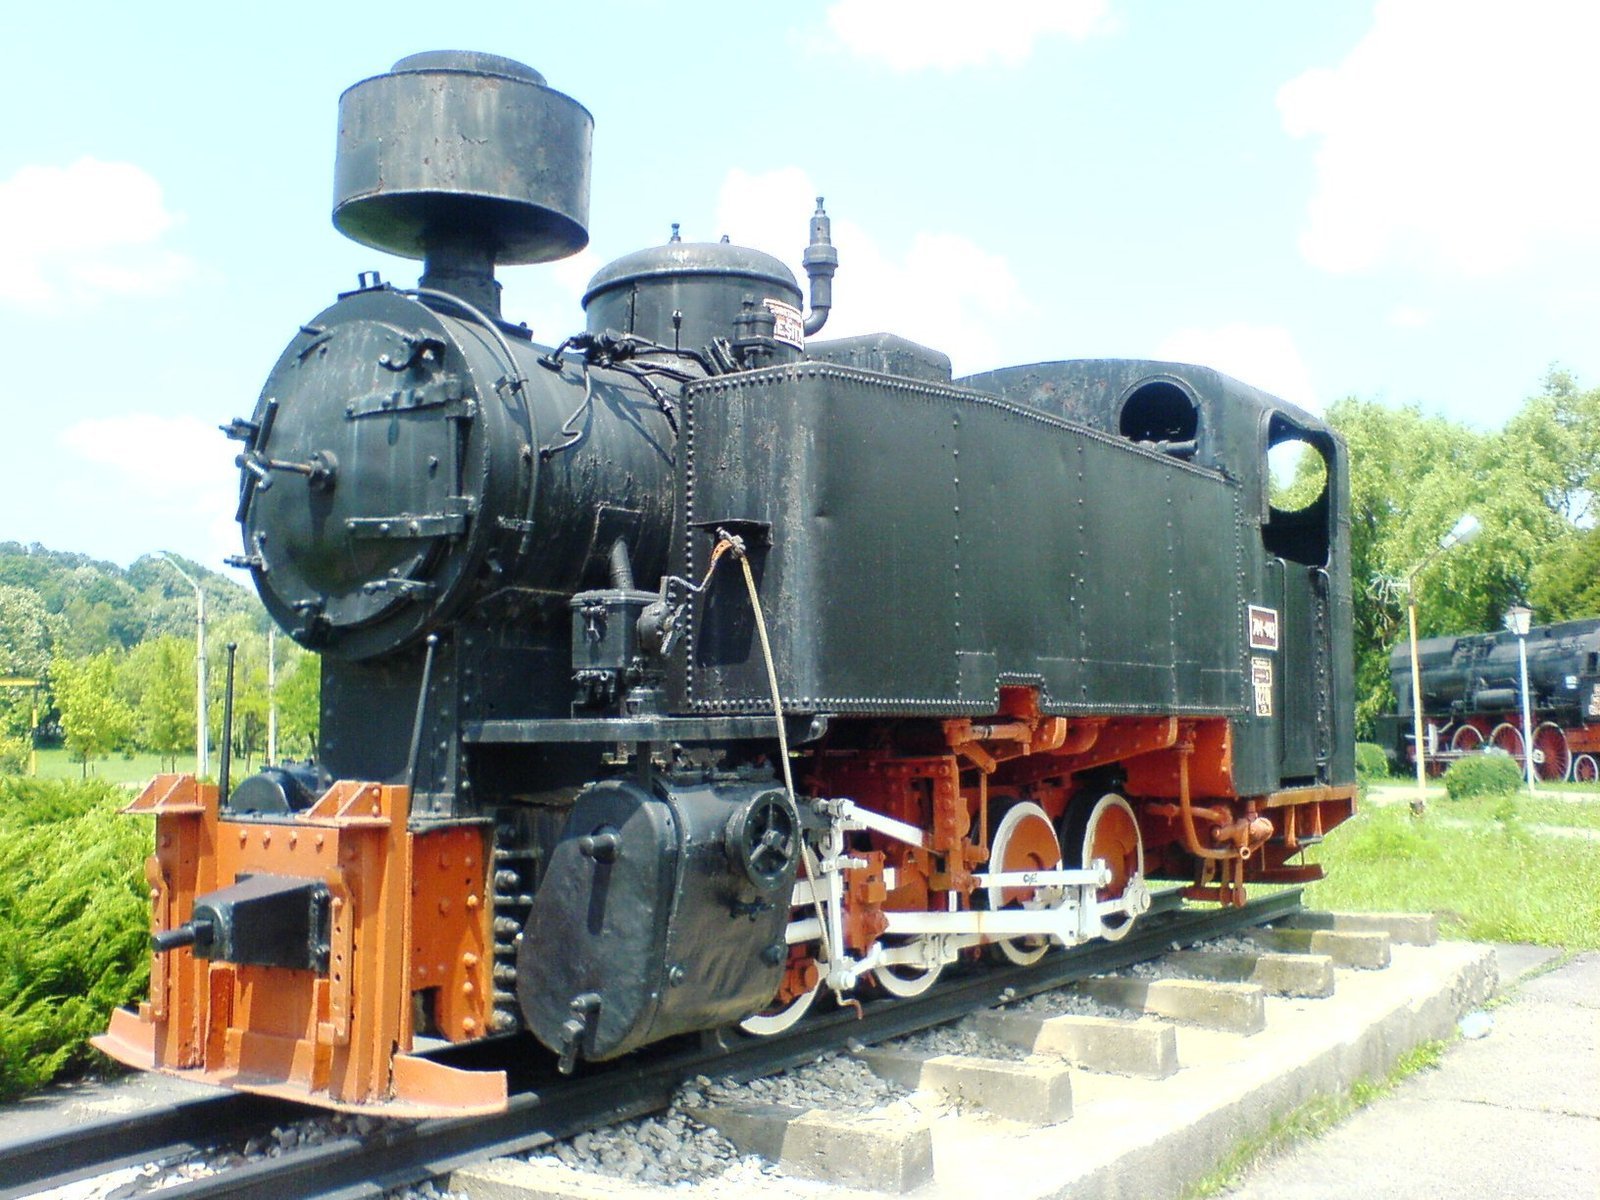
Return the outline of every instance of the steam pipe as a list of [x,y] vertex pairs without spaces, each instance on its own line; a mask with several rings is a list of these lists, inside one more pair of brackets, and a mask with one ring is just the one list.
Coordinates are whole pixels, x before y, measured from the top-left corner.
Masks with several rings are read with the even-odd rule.
[[424,237],[424,269],[418,283],[418,290],[441,291],[475,306],[496,320],[501,318],[501,285],[495,278],[495,251],[493,243],[483,236],[458,230],[430,229]]
[[414,802],[416,781],[428,694],[436,649],[439,643],[438,633],[430,633],[426,640],[426,648],[406,767],[406,786]]
[[805,321],[804,333],[808,336],[818,333],[825,325],[832,305],[831,296],[832,278],[838,267],[838,254],[831,242],[831,222],[824,209],[823,196],[817,198],[817,208],[810,221],[810,243],[805,249],[802,262],[810,283],[810,312]]
[[609,568],[611,585],[614,590],[635,591],[635,581],[627,545],[624,539],[617,538],[610,549]]
[[1215,850],[1202,846],[1196,832],[1194,821],[1195,809],[1191,802],[1189,771],[1189,757],[1192,752],[1192,745],[1180,746],[1179,761],[1180,826],[1186,849],[1197,858],[1215,860],[1224,860],[1234,857],[1233,852]]

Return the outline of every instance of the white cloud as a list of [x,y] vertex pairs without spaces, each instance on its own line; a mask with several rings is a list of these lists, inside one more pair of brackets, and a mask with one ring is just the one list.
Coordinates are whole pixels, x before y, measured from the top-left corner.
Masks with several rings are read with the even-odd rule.
[[1282,87],[1277,98],[1284,129],[1292,136],[1317,138],[1316,186],[1299,248],[1311,264],[1336,273],[1362,273],[1394,259],[1466,276],[1496,274],[1520,263],[1549,243],[1600,243],[1600,158],[1592,150],[1600,121],[1600,93],[1593,85],[1593,54],[1600,41],[1600,6],[1563,0],[1526,0],[1514,6],[1491,0],[1379,0],[1372,28],[1340,65],[1308,71]]
[[1434,313],[1428,309],[1401,305],[1391,310],[1386,317],[1387,323],[1392,327],[1403,329],[1422,329],[1433,323]]
[[[131,412],[117,417],[82,419],[61,432],[60,443],[71,455],[96,469],[75,474],[74,489],[81,504],[92,505],[110,521],[127,523],[126,544],[179,551],[216,570],[225,556],[240,553],[240,534],[233,517],[238,499],[238,473],[233,460],[238,446],[226,440],[215,424],[195,418]],[[170,464],[168,469],[152,469],[158,463]]]
[[[841,259],[833,290],[834,307],[819,339],[888,330],[950,354],[958,375],[992,363],[1001,324],[1027,308],[1016,278],[1005,258],[988,252],[962,235],[937,231],[916,232],[901,255],[892,256],[847,217],[832,216],[832,238]],[[727,233],[734,242],[771,252],[788,262],[804,292],[808,284],[799,263],[817,193],[806,173],[796,166],[754,175],[735,168],[724,179],[717,207],[717,234]]]
[[930,68],[948,70],[996,63],[1015,67],[1031,56],[1037,42],[1056,35],[1080,41],[1109,29],[1107,0],[990,0],[982,5],[965,0],[839,0],[827,10],[826,19],[830,32],[843,46],[858,57],[880,61],[899,72]]
[[581,300],[588,281],[604,264],[592,248],[586,248],[576,255],[552,263],[506,268],[499,271],[498,276],[505,288],[503,306],[508,318],[527,322],[535,340],[541,344],[553,345],[584,328]]
[[160,243],[183,219],[166,207],[159,181],[134,164],[105,162],[85,157],[65,167],[26,165],[0,184],[0,229],[7,231],[0,243],[0,305],[52,310],[90,305],[110,297],[143,297],[168,294],[197,274],[194,261]]
[[1254,325],[1236,322],[1210,329],[1189,328],[1176,331],[1158,346],[1154,357],[1167,361],[1193,363],[1213,368],[1315,413],[1321,409],[1307,368],[1289,332],[1282,327]]

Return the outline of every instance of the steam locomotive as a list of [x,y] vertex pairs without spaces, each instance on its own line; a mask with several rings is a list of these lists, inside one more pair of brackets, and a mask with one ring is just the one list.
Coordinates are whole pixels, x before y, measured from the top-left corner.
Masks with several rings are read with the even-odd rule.
[[[985,953],[1028,965],[1056,947],[1127,935],[1165,878],[1196,899],[1241,904],[1246,880],[1304,881],[1321,869],[1291,860],[1354,810],[1347,461],[1336,434],[1308,413],[1203,367],[1113,359],[1038,363],[953,380],[948,356],[891,334],[813,340],[827,319],[837,256],[820,199],[804,255],[810,302],[782,262],[750,247],[674,240],[610,263],[587,286],[584,329],[550,347],[501,317],[496,264],[552,261],[585,245],[591,117],[526,66],[487,54],[413,55],[341,97],[333,222],[355,241],[425,262],[415,289],[370,276],[296,331],[250,415],[225,427],[240,442],[242,557],[271,616],[324,664],[317,761],[271,766],[235,786],[161,775],[131,807],[156,818],[151,999],[115,1017],[99,1048],[132,1065],[347,1109],[403,1114],[488,1111],[505,1103],[504,1074],[461,1070],[430,1055],[435,1048],[527,1031],[567,1070],[680,1034],[736,1026],[752,1037],[785,1031],[820,997],[912,996]],[[1320,489],[1296,506],[1274,504],[1268,450],[1292,441],[1320,472]]]
[[[1418,652],[1426,757],[1440,766],[1469,753],[1495,747],[1525,764],[1525,736],[1522,721],[1522,689],[1518,638],[1508,631],[1435,637],[1418,640]],[[1572,779],[1589,783],[1600,778],[1600,617],[1530,628],[1526,640],[1527,680],[1534,775],[1550,783]],[[1411,651],[1404,642],[1391,651],[1390,672],[1400,711],[1381,726],[1385,746],[1395,764],[1414,764],[1414,714]]]

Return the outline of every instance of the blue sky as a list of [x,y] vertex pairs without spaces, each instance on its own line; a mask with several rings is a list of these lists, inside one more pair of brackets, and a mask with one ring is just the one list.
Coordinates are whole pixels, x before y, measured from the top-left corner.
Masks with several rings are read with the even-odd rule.
[[167,548],[216,566],[234,548],[232,448],[213,427],[250,411],[266,373],[294,330],[370,267],[409,285],[418,267],[344,241],[329,223],[335,107],[341,89],[419,49],[477,48],[525,61],[596,117],[590,248],[573,261],[503,270],[506,312],[551,342],[581,326],[581,286],[605,261],[664,239],[675,220],[692,241],[728,235],[798,263],[813,195],[826,194],[841,258],[829,335],[888,328],[950,352],[958,372],[1060,357],[1144,356],[1202,361],[1315,409],[1351,394],[1496,427],[1558,362],[1590,387],[1600,381],[1600,95],[1591,82],[1600,6],[1566,0],[1334,0],[1302,5],[1273,0],[825,0],[811,4],[687,3],[309,4],[30,5],[9,16],[0,161],[0,317],[14,347],[1,387],[0,540],[36,541],[119,561]]

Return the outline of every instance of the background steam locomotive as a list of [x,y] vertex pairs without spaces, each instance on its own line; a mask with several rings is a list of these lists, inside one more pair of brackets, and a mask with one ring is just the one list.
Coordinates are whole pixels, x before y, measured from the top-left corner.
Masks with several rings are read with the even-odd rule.
[[[1485,634],[1431,637],[1418,642],[1427,757],[1442,765],[1454,757],[1493,746],[1525,762],[1518,640],[1510,631]],[[1573,779],[1593,783],[1600,775],[1600,619],[1592,618],[1532,628],[1527,637],[1528,683],[1535,778],[1551,782]],[[1390,673],[1399,703],[1399,715],[1387,721],[1382,731],[1386,747],[1397,764],[1413,763],[1413,713],[1410,649],[1401,643],[1390,654]]]
[[[820,342],[836,260],[820,201],[805,254],[811,310],[787,267],[753,248],[674,241],[612,262],[588,286],[585,329],[551,349],[501,318],[495,264],[552,261],[585,245],[591,117],[527,67],[489,55],[418,54],[342,96],[333,221],[352,239],[425,262],[418,288],[364,281],[297,330],[249,419],[237,419],[245,564],[273,618],[323,660],[321,744],[315,765],[270,767],[224,794],[189,776],[160,776],[133,806],[156,817],[151,1001],[115,1018],[100,1047],[142,1067],[333,1105],[405,1113],[488,1110],[504,1103],[504,1076],[442,1066],[425,1051],[527,1029],[568,1069],[685,1032],[739,1024],[752,1036],[783,1031],[820,996],[911,995],[985,950],[1027,964],[1056,946],[1123,936],[1150,904],[1150,879],[1183,880],[1191,897],[1239,904],[1245,879],[1306,880],[1320,870],[1288,861],[1352,811],[1354,791],[1346,469],[1342,443],[1310,415],[1208,369],[1142,361],[1054,361],[953,380],[946,355],[886,333]],[[1291,511],[1273,505],[1268,449],[1298,441],[1321,472],[1320,489]]]

